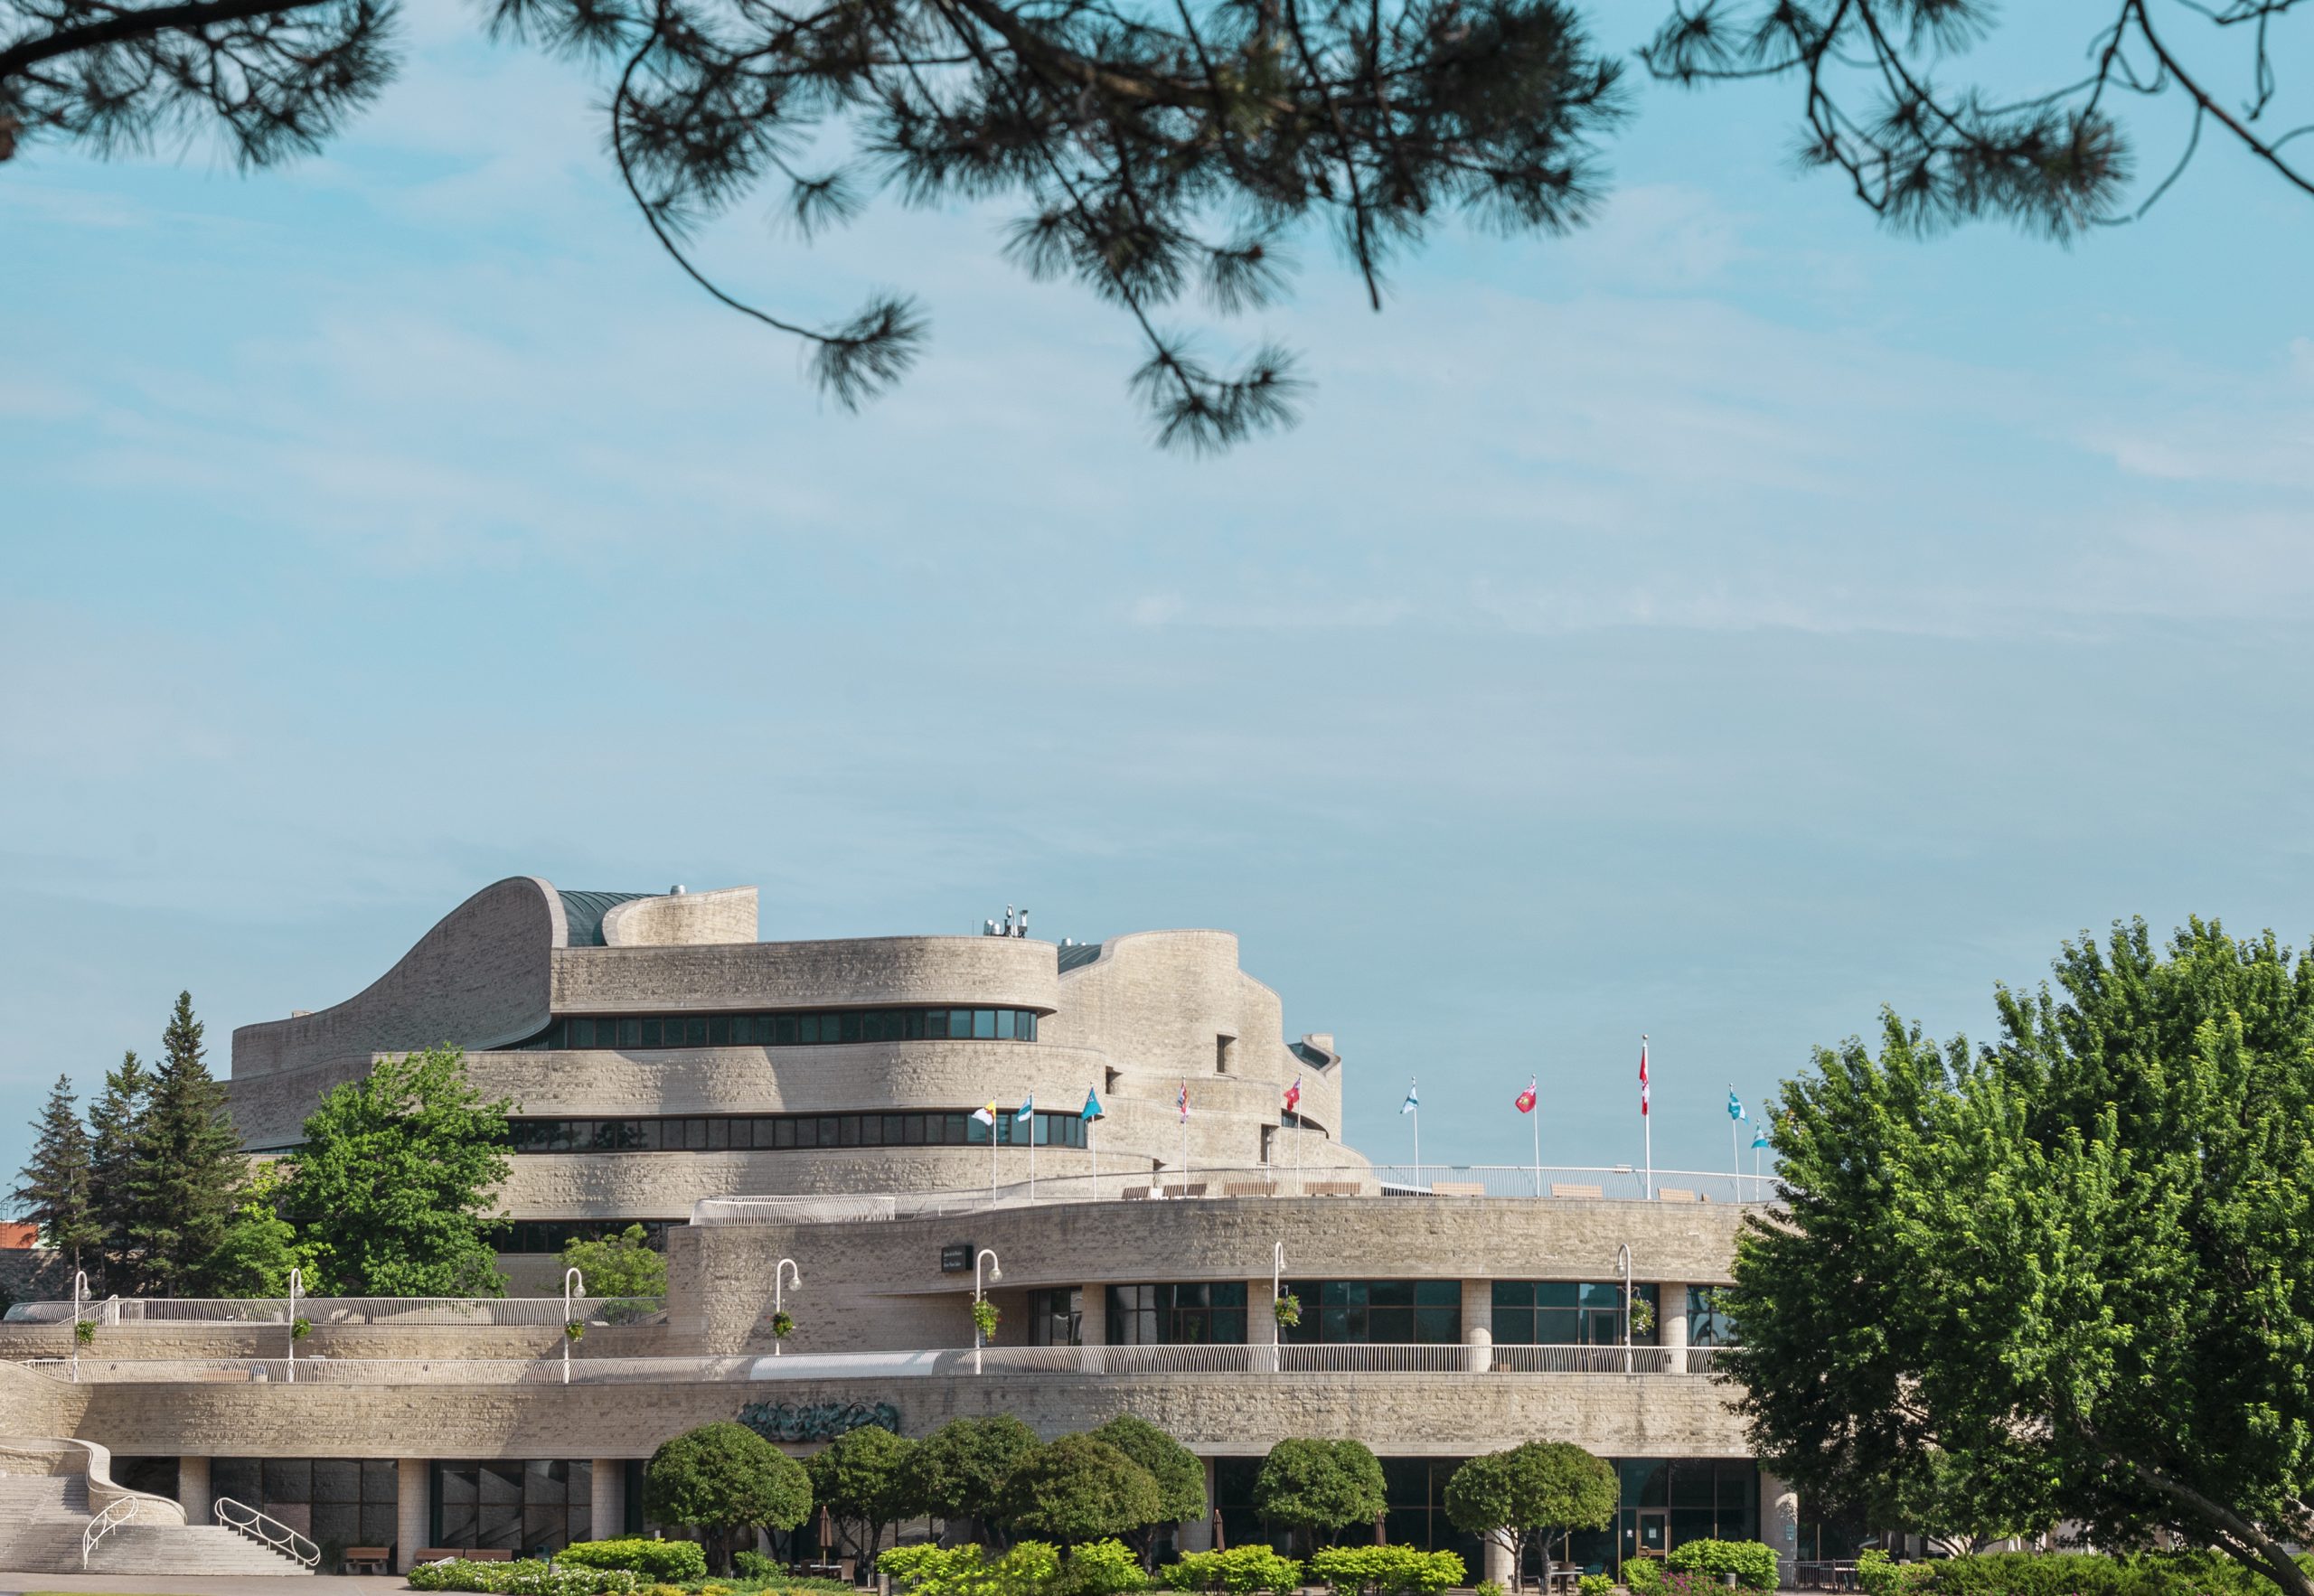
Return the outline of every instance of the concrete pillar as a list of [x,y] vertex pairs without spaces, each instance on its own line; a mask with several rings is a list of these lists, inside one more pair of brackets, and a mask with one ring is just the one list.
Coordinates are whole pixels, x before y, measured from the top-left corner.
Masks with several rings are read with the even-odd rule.
[[405,1573],[415,1565],[419,1551],[428,1545],[432,1533],[429,1494],[431,1472],[427,1460],[405,1458],[398,1460],[396,1571]]
[[1659,1334],[1661,1346],[1666,1349],[1668,1371],[1672,1374],[1688,1373],[1688,1288],[1685,1283],[1664,1282],[1659,1286]]
[[1465,1280],[1462,1283],[1462,1322],[1465,1340],[1469,1340],[1469,1333],[1475,1328],[1487,1330],[1491,1336],[1492,1321],[1492,1280]]
[[597,1459],[592,1460],[590,1518],[592,1539],[617,1538],[626,1533],[626,1460],[622,1459]]
[[1485,1373],[1491,1371],[1492,1342],[1491,1329],[1472,1328],[1465,1329],[1464,1339],[1466,1349],[1464,1366],[1466,1373]]
[[1080,1288],[1080,1343],[1090,1347],[1106,1345],[1106,1286],[1100,1283],[1088,1283]]
[[1507,1591],[1513,1584],[1514,1572],[1510,1550],[1496,1537],[1490,1535],[1483,1540],[1482,1555],[1482,1579],[1493,1582]]
[[1214,1531],[1214,1466],[1212,1459],[1201,1460],[1205,1479],[1205,1492],[1209,1511],[1199,1519],[1185,1522],[1178,1527],[1177,1543],[1182,1552],[1206,1552],[1213,1549]]
[[212,1523],[212,1497],[211,1460],[206,1457],[180,1456],[177,1468],[177,1498],[184,1510],[186,1525],[205,1526]]
[[[1279,1339],[1272,1283],[1269,1277],[1247,1282],[1247,1339],[1250,1346],[1265,1347]],[[1310,1305],[1303,1304],[1305,1316],[1312,1310]]]
[[1775,1549],[1779,1564],[1779,1584],[1786,1590],[1793,1588],[1796,1579],[1798,1497],[1784,1480],[1763,1469],[1759,1477],[1760,1495],[1759,1516],[1761,1538]]

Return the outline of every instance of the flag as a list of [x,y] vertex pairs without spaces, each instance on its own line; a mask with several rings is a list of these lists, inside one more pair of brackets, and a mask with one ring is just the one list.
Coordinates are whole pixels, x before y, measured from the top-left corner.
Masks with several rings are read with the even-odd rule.
[[1418,1108],[1418,1099],[1416,1092],[1416,1083],[1410,1080],[1409,1088],[1401,1109],[1402,1114],[1416,1113]]
[[1731,1084],[1727,1102],[1727,1111],[1731,1121],[1741,1122],[1746,1119],[1745,1110]]
[[1531,1077],[1529,1086],[1515,1099],[1515,1106],[1520,1113],[1531,1113],[1537,1105],[1538,1099],[1537,1080]]
[[1181,1085],[1177,1099],[1177,1105],[1181,1120],[1185,1123],[1189,1116],[1189,1097],[1185,1080]]
[[1024,1122],[1031,1120],[1033,1109],[1033,1095],[1024,1098],[1023,1103],[1012,1117],[1016,1122]]
[[1643,1037],[1639,1068],[1640,1101],[1641,1113],[1643,1118],[1650,1114],[1650,1084],[1647,1042]]
[[1755,1149],[1768,1148],[1771,1144],[1764,1123],[1755,1128],[1755,1135],[1752,1146]]
[[1298,1075],[1284,1094],[1284,1107],[1289,1113],[1296,1110],[1301,1095],[1301,1080]]
[[996,1120],[996,1104],[992,1101],[983,1107],[974,1111],[970,1117],[974,1120],[992,1128]]
[[1088,1088],[1086,1099],[1079,1118],[1087,1122],[1105,1117],[1094,1089]]

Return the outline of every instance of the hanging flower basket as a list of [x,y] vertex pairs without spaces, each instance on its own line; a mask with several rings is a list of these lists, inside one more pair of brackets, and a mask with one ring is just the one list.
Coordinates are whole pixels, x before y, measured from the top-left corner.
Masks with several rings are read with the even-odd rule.
[[792,1335],[795,1328],[795,1321],[792,1316],[783,1310],[775,1313],[770,1323],[771,1331],[776,1340],[783,1341]]
[[563,1333],[568,1340],[575,1343],[583,1338],[587,1327],[583,1321],[574,1320],[566,1323],[563,1328]]
[[302,1316],[292,1319],[289,1328],[293,1341],[305,1339],[310,1333],[312,1327],[310,1319]]
[[974,1300],[972,1310],[973,1319],[983,1341],[992,1341],[1001,1318],[1000,1312],[993,1302],[983,1297]]
[[1284,1293],[1275,1298],[1275,1313],[1276,1323],[1283,1328],[1294,1328],[1301,1321],[1301,1305],[1297,1296],[1292,1293]]
[[91,1344],[95,1338],[96,1324],[90,1320],[82,1319],[75,1321],[74,1331],[77,1342],[83,1345]]
[[1631,1301],[1629,1310],[1630,1326],[1632,1334],[1643,1336],[1651,1333],[1656,1328],[1656,1311],[1653,1304],[1647,1300],[1634,1296]]

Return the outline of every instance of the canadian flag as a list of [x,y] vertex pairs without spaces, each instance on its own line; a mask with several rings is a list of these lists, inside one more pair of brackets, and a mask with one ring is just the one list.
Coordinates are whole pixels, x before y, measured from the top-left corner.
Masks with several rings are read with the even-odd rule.
[[1284,1094],[1284,1103],[1285,1110],[1290,1113],[1296,1110],[1302,1094],[1300,1077],[1298,1075]]
[[1515,1106],[1519,1113],[1526,1113],[1533,1111],[1538,1102],[1537,1082],[1531,1078],[1529,1086],[1515,1098]]
[[1640,1105],[1642,1117],[1648,1117],[1650,1111],[1650,1094],[1647,1042],[1643,1037],[1639,1067]]

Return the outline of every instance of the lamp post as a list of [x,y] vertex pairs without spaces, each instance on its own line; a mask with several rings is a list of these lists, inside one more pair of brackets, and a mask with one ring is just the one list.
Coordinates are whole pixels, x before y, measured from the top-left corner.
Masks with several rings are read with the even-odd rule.
[[[781,1257],[775,1267],[775,1322],[780,1318],[783,1312],[783,1280],[791,1277],[800,1288],[800,1272],[793,1258]],[[775,1356],[780,1356],[784,1347],[784,1338],[777,1335],[775,1328]]]
[[77,1384],[79,1372],[80,1326],[83,1303],[89,1289],[88,1278],[85,1271],[76,1271],[73,1281],[73,1336],[71,1368],[71,1379]]
[[288,1278],[288,1319],[287,1328],[289,1341],[287,1375],[288,1383],[295,1384],[295,1371],[297,1313],[298,1303],[303,1289],[301,1268],[292,1267]]
[[1622,1326],[1622,1338],[1624,1352],[1625,1374],[1632,1373],[1632,1330],[1631,1327],[1632,1298],[1632,1259],[1631,1248],[1627,1243],[1619,1245],[1618,1263],[1623,1281]]
[[1285,1263],[1284,1249],[1282,1241],[1274,1243],[1273,1297],[1272,1300],[1273,1342],[1274,1347],[1280,1344],[1283,1337],[1275,1316],[1276,1304],[1282,1298],[1282,1277]]
[[563,1279],[563,1300],[565,1310],[562,1338],[562,1384],[569,1385],[569,1377],[572,1315],[574,1285],[579,1296],[584,1293],[583,1276],[579,1269],[574,1266],[566,1268]]
[[1001,1279],[1001,1262],[992,1249],[983,1247],[978,1250],[974,1261],[974,1375],[982,1373],[982,1350],[985,1338],[981,1328],[979,1305],[984,1299],[982,1268],[983,1261],[988,1264],[987,1279],[991,1281]]

